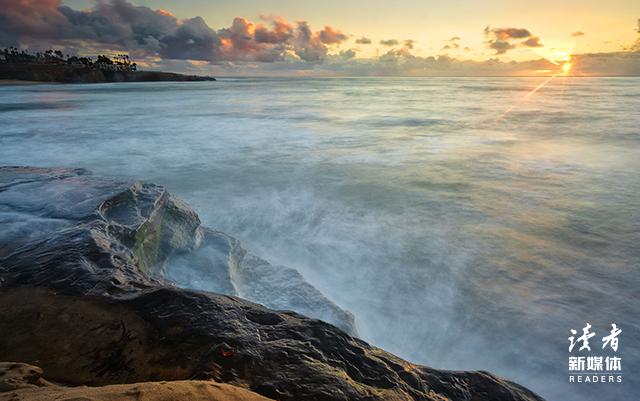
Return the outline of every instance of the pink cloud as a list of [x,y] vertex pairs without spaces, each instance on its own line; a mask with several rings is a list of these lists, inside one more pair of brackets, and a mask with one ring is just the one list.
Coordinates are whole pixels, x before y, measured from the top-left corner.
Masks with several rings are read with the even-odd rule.
[[169,11],[134,5],[126,0],[115,0],[99,2],[92,8],[85,10],[76,10],[62,4],[60,0],[5,0],[0,11],[0,46],[45,47],[54,46],[75,49],[89,48],[128,51],[138,57],[160,57],[166,59],[202,60],[215,63],[229,61],[249,61],[270,62],[282,60],[291,55],[305,61],[318,62],[326,57],[329,45],[337,45],[348,39],[346,35],[336,28],[328,26],[317,32],[312,31],[307,22],[302,21],[292,24],[280,17],[269,18],[267,23],[255,23],[243,17],[235,17],[230,27],[214,30],[200,17],[179,20]]

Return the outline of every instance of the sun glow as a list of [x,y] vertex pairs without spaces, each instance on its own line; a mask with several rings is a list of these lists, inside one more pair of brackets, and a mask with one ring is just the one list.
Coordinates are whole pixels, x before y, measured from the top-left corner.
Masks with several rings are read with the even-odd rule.
[[549,62],[557,66],[561,67],[563,63],[570,62],[572,59],[572,55],[576,44],[564,41],[545,40],[545,47],[537,48],[534,50],[536,54],[545,59]]
[[538,73],[550,73],[555,70],[556,72],[536,87],[526,94],[518,101],[513,104],[503,113],[497,117],[495,121],[499,121],[505,118],[509,113],[534,94],[551,82],[555,77],[560,76],[567,77],[570,73],[573,66],[571,61],[573,60],[572,51],[569,46],[566,46],[561,48],[555,48],[550,52],[538,52],[543,58],[554,65],[559,67],[559,69],[547,70],[537,70]]
[[571,55],[568,51],[562,50],[558,50],[554,52],[553,52],[551,56],[551,58],[557,62],[566,62],[570,60],[571,60]]

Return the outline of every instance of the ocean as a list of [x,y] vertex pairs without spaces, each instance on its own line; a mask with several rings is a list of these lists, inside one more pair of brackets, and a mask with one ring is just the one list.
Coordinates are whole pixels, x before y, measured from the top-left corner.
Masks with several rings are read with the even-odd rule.
[[[640,78],[584,78],[558,77],[528,96],[545,78],[223,78],[216,82],[71,85],[16,85],[0,87],[0,165],[84,167],[97,174],[136,178],[161,184],[196,208],[204,224],[239,238],[246,248],[269,261],[298,269],[306,279],[339,305],[353,312],[361,338],[411,361],[444,369],[489,371],[526,386],[550,400],[631,400],[640,391],[640,245]],[[569,383],[569,357],[620,356],[622,363],[622,383]],[[592,326],[591,352],[569,349],[572,328],[580,336],[587,322]],[[618,351],[603,349],[601,338],[609,334],[612,322],[621,329]]]

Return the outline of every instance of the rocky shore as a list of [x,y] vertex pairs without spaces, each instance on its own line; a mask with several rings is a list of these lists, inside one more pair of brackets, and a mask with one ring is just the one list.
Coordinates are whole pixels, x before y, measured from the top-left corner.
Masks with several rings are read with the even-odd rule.
[[13,81],[45,82],[52,83],[95,83],[118,82],[154,82],[169,81],[173,82],[196,81],[215,81],[215,78],[203,76],[187,75],[166,72],[150,71],[108,71],[92,68],[82,68],[70,65],[55,65],[22,63],[0,63],[0,83],[4,80]]
[[463,372],[443,371],[413,364],[357,339],[353,316],[326,298],[294,269],[273,265],[244,249],[236,238],[203,226],[194,210],[158,185],[93,176],[85,170],[0,167],[0,308],[0,354],[7,364],[0,364],[0,399],[53,399],[56,394],[75,399],[134,399],[135,394],[145,394],[146,399],[166,399],[171,392],[181,392],[183,399],[332,401],[457,400],[542,400],[537,395],[517,384],[485,372]]

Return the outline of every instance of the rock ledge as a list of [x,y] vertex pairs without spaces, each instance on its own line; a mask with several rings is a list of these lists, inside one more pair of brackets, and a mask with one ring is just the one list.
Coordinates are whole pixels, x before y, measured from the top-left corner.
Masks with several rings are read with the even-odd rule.
[[[227,275],[237,274],[238,259],[247,255],[230,236],[201,227],[196,213],[159,186],[97,178],[82,170],[22,168],[0,168],[0,221],[7,229],[0,233],[0,333],[0,353],[4,359],[42,366],[48,380],[69,385],[108,385],[156,381],[211,380],[245,388],[270,399],[303,401],[488,400],[542,400],[523,387],[485,372],[451,372],[414,365],[360,340],[333,325],[292,312],[276,311],[237,297],[180,288],[168,279],[177,259],[181,266],[195,263],[223,288],[236,282],[225,277],[225,269],[207,268],[225,263],[196,263],[201,253],[227,255]],[[345,319],[344,311],[327,305],[321,295],[310,290],[291,296],[287,302],[303,301],[308,293],[317,296],[307,307],[336,313],[335,320]],[[261,270],[259,258],[250,255],[252,280],[281,270],[272,266]]]

